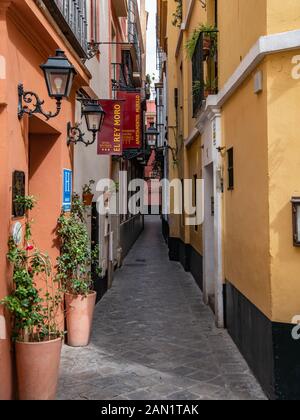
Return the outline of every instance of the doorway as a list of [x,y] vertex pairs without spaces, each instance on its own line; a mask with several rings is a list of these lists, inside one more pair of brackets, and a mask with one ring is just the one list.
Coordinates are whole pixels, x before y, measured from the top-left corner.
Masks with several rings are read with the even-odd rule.
[[59,252],[59,247],[56,241],[56,236],[55,232],[57,224],[57,220],[60,214],[62,205],[62,167],[61,144],[59,140],[59,133],[49,125],[36,117],[32,117],[30,120],[28,142],[28,194],[34,196],[37,201],[36,208],[32,211],[31,216],[34,221],[32,228],[33,238],[36,245],[41,251],[48,253],[54,264]]

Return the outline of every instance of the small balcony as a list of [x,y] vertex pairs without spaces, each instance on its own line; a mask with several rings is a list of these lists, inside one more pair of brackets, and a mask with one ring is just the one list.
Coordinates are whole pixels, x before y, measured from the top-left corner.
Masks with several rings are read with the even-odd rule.
[[86,0],[42,0],[56,22],[60,29],[76,51],[80,58],[87,59],[87,51],[88,47],[87,34],[87,7]]
[[209,95],[214,95],[218,93],[218,30],[211,30],[213,31],[201,32],[199,36],[192,59],[193,103],[193,115],[195,117],[201,108],[204,102]]
[[136,81],[139,85],[141,82],[141,78],[142,56],[141,47],[139,34],[140,29],[138,24],[139,14],[137,0],[129,0],[128,5],[128,42],[130,46],[131,54],[133,58],[133,70]]
[[126,69],[125,69],[123,64],[121,63],[112,63],[112,87],[113,91],[126,90],[131,84],[130,79],[128,74],[126,74]]

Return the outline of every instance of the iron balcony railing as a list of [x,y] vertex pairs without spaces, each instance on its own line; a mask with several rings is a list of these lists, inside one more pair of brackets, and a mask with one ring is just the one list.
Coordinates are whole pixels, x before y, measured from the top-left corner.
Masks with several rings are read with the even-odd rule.
[[158,13],[157,16],[156,27],[156,31],[157,37],[156,35],[157,40],[156,45],[156,68],[160,75],[161,77],[161,73],[163,66],[164,56],[164,52],[161,46],[160,45],[159,35],[160,21]]
[[138,8],[137,0],[129,0],[128,5],[128,41],[129,43],[134,45],[137,62],[138,71],[142,70],[141,69],[142,58],[141,57],[141,47],[138,32],[138,28],[137,21],[139,13]]
[[198,39],[192,59],[193,103],[193,113],[195,117],[208,95],[218,94],[218,30],[211,30],[213,31],[201,32]]
[[122,63],[112,63],[112,85],[113,91],[117,91],[126,89],[128,86],[128,81],[126,75],[124,71],[124,67]]
[[87,59],[88,44],[87,33],[87,0],[42,0],[64,34],[78,54],[83,59]]
[[133,77],[133,68],[131,56],[129,51],[125,50],[122,54],[122,63],[112,63],[112,85],[113,91],[126,90],[136,89],[135,88]]

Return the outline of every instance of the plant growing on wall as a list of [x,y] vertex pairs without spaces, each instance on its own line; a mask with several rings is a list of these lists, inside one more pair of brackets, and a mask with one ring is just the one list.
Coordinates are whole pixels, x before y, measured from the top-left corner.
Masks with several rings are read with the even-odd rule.
[[172,25],[176,27],[180,27],[182,23],[183,15],[183,4],[182,0],[175,0],[175,1],[177,4],[176,10],[174,14],[173,12],[173,16]]
[[203,84],[201,81],[196,81],[194,82],[193,83],[193,96],[198,96],[202,92]]
[[152,85],[155,80],[155,75],[153,75],[147,74],[146,77],[145,83],[146,83],[145,87],[147,99],[150,99],[151,95],[151,91]]
[[100,274],[99,261],[99,250],[91,250],[91,245],[85,220],[84,206],[78,195],[74,193],[72,202],[72,206],[70,214],[66,213],[62,213],[58,221],[58,228],[57,232],[60,240],[61,250],[61,254],[58,258],[58,268],[57,279],[61,282],[64,292],[74,295],[86,296],[92,291],[93,287],[91,272],[91,266],[96,267],[97,273]]
[[217,88],[217,81],[215,80],[209,81],[211,80],[207,80],[204,84],[200,81],[195,81],[193,84],[193,96],[197,96],[201,94],[203,89],[203,93],[205,97],[216,92]]
[[[57,311],[61,302],[61,297],[54,285],[52,274],[52,268],[49,256],[39,251],[32,242],[31,223],[29,220],[29,211],[34,208],[36,201],[32,196],[16,197],[16,203],[24,206],[25,210],[25,228],[24,243],[17,245],[12,237],[9,238],[7,259],[13,268],[13,289],[10,295],[3,299],[0,303],[4,305],[12,315],[13,323],[13,339],[23,342],[38,342],[55,340],[64,334],[59,329],[56,320]],[[45,280],[45,290],[37,289],[36,283],[37,277]]]
[[75,347],[83,347],[89,344],[91,332],[93,315],[97,294],[93,289],[92,269],[95,274],[99,276],[101,272],[99,265],[99,249],[98,245],[92,247],[85,218],[85,207],[78,194],[73,194],[72,200],[71,213],[62,213],[58,221],[57,233],[60,241],[61,253],[58,258],[57,277],[62,284],[62,288],[65,294],[65,303],[67,327],[68,345]]
[[201,33],[205,34],[204,35],[204,49],[209,49],[210,56],[214,56],[217,46],[217,29],[213,26],[201,24],[198,28],[195,29],[191,37],[187,42],[185,47],[189,58],[192,59]]

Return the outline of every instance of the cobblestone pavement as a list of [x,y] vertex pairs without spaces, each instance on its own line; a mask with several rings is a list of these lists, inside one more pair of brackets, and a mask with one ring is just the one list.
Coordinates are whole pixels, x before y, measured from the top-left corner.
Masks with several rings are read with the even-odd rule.
[[63,353],[58,399],[77,400],[163,400],[167,399],[186,400],[210,400],[265,399],[263,392],[226,331],[215,329],[214,319],[210,309],[203,304],[201,293],[190,274],[185,273],[180,264],[168,261],[167,248],[162,239],[160,222],[158,218],[148,217],[146,221],[145,231],[135,245],[125,262],[123,268],[116,273],[114,284],[112,289],[97,306],[91,344],[85,349],[64,348]]

